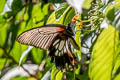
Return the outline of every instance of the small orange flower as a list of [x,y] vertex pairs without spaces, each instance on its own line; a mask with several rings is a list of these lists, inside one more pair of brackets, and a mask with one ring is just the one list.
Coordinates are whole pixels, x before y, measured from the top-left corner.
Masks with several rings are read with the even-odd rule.
[[29,77],[28,80],[38,80],[34,77]]
[[51,11],[55,9],[54,8],[52,4],[51,5],[50,3],[49,8]]
[[79,28],[83,25],[82,21],[81,20],[78,24]]
[[72,22],[75,22],[78,17],[76,14],[72,19]]

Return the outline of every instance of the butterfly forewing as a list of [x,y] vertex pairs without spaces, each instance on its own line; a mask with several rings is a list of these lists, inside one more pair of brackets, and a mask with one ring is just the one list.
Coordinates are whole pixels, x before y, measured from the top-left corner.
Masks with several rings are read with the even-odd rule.
[[59,33],[58,28],[60,27],[38,27],[40,28],[35,28],[27,31],[21,34],[17,39],[17,41],[23,44],[31,45],[37,47],[47,50],[48,50],[50,46],[58,34]]

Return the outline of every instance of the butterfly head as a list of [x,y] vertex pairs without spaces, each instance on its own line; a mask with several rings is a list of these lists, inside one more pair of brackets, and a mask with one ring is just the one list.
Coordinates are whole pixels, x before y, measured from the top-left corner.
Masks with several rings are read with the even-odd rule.
[[72,28],[71,23],[68,23],[66,27],[68,34],[68,35],[73,36],[74,36],[74,34]]

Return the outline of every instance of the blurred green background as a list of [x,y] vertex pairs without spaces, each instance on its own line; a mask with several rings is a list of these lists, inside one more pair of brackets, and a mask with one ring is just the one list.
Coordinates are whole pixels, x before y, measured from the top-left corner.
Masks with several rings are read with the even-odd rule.
[[[65,80],[116,80],[120,80],[120,41],[119,37],[120,25],[120,1],[118,0],[80,0],[82,1],[76,0],[41,0],[1,0],[0,3],[0,79],[3,80]],[[73,53],[75,54],[78,61],[77,66],[78,64],[78,68],[72,71],[63,72],[58,68],[55,67],[54,63],[51,63],[47,51],[37,48],[26,45],[21,44],[16,41],[16,37],[26,30],[37,27],[42,26],[46,24],[60,24],[67,25],[68,23],[73,23],[73,31],[75,32],[75,36],[74,37],[76,41],[80,48],[80,50],[76,52],[73,48]],[[78,16],[76,21],[72,22],[72,18],[76,15]],[[81,24],[78,22],[82,22],[82,25],[78,25]]]

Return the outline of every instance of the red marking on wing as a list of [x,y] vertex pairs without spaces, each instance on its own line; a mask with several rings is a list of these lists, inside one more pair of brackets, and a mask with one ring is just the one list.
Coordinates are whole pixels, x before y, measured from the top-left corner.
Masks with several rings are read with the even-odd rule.
[[72,65],[75,65],[75,61],[73,56],[72,53],[70,53],[68,54],[71,60]]
[[60,27],[58,27],[58,31],[64,31],[64,28]]

